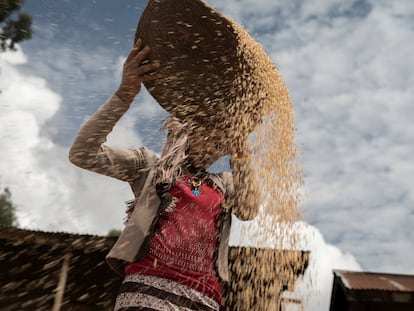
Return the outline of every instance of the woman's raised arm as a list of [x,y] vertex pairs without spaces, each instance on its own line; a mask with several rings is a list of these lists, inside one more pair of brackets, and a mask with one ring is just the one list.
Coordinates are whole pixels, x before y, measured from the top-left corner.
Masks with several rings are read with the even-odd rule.
[[74,164],[82,168],[113,177],[126,181],[132,181],[135,175],[136,170],[144,166],[145,159],[140,150],[133,150],[111,147],[104,145],[107,137],[115,125],[128,109],[133,100],[140,90],[142,82],[149,80],[157,79],[160,75],[153,72],[159,67],[159,63],[153,63],[141,64],[147,57],[151,50],[148,46],[141,48],[142,44],[141,40],[137,40],[135,45],[124,64],[122,81],[119,88],[81,127],[71,147],[69,154],[69,160]]

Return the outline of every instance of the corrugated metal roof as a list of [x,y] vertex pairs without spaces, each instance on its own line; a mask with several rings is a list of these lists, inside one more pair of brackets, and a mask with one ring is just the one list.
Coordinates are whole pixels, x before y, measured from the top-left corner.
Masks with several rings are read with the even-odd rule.
[[357,290],[375,290],[405,292],[414,292],[414,275],[390,274],[384,273],[362,272],[346,271],[336,270],[335,273],[338,277],[340,277],[343,283],[348,289]]

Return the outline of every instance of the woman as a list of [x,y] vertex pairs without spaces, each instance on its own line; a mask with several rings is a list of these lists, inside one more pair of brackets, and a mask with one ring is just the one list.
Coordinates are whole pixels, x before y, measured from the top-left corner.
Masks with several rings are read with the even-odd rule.
[[242,187],[244,181],[250,178],[251,171],[245,169],[251,158],[245,147],[245,136],[233,137],[231,147],[233,175],[228,172],[217,174],[208,173],[206,169],[219,158],[229,153],[220,140],[220,133],[208,132],[181,122],[170,116],[164,125],[168,133],[160,158],[152,151],[145,147],[132,150],[111,147],[104,144],[107,136],[120,118],[127,110],[140,89],[142,82],[159,78],[158,70],[160,63],[147,63],[146,59],[151,50],[148,46],[142,48],[142,41],[138,38],[124,65],[122,81],[119,88],[94,114],[81,128],[71,148],[69,158],[72,163],[82,168],[129,182],[136,199],[128,204],[128,215],[124,230],[107,256],[108,264],[117,272],[126,275],[116,301],[115,310],[218,310],[222,301],[221,296],[222,282],[228,280],[227,254],[231,211],[243,219],[253,218],[256,211],[254,182]]

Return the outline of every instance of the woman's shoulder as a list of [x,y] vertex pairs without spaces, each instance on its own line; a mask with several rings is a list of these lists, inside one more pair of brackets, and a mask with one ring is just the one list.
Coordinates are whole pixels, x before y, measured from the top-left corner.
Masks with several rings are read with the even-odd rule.
[[154,165],[158,162],[159,158],[155,152],[151,149],[145,146],[144,146],[137,148],[133,149],[134,152],[137,158],[138,162],[141,162],[143,167],[149,167]]
[[225,171],[224,172],[216,173],[210,173],[210,178],[217,187],[224,193],[226,197],[230,197],[234,192],[233,182],[233,178],[231,172]]

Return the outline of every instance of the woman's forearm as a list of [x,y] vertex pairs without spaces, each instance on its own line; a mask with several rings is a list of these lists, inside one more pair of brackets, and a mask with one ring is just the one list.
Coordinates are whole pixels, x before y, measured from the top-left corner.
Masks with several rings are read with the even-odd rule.
[[131,103],[125,103],[114,93],[81,127],[72,145],[69,154],[69,160],[74,164],[80,167],[87,169],[93,168],[96,162],[98,153],[101,147],[105,142],[108,135],[112,130],[115,125],[128,109]]

